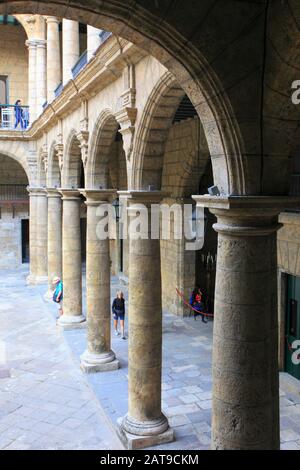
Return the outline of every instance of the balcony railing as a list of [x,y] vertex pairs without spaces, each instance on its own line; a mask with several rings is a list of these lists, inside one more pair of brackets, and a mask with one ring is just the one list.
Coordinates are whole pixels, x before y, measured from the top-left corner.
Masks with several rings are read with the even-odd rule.
[[112,34],[113,33],[109,32],[103,30],[103,32],[102,30],[100,34],[101,42],[102,43],[104,43]]
[[80,72],[85,66],[87,63],[87,51],[85,51],[80,57],[79,59],[72,69],[72,73],[74,80]]
[[62,93],[63,89],[63,83],[61,82],[54,91],[55,97],[56,98]]
[[27,129],[29,125],[30,120],[29,111],[29,106],[20,106],[5,104],[0,104],[0,129],[13,130],[17,130],[22,131]]
[[0,184],[0,202],[27,202],[29,198],[29,195],[27,189],[27,185],[17,184]]

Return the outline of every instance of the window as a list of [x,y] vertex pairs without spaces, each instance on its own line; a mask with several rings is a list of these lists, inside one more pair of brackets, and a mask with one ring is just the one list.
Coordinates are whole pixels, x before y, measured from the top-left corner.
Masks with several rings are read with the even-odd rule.
[[7,80],[7,76],[1,76],[0,74],[0,104],[7,104],[8,102],[8,91]]
[[20,24],[16,18],[10,15],[0,15],[0,24],[7,24],[14,25],[18,25]]

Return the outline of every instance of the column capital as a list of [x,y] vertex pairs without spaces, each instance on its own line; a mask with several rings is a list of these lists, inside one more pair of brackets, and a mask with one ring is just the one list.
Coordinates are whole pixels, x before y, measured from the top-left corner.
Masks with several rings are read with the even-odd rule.
[[31,49],[35,49],[37,45],[37,43],[35,39],[30,39],[29,41],[29,39],[25,41],[25,45],[30,49],[31,47]]
[[38,46],[46,47],[47,41],[48,40],[42,39],[27,39],[25,43],[28,48],[36,48]]
[[50,198],[61,198],[61,193],[60,193],[58,188],[46,188],[47,197]]
[[32,196],[46,196],[46,190],[45,188],[35,187],[29,187],[28,185],[27,190],[31,197]]
[[58,189],[59,193],[63,196],[62,199],[65,200],[79,200],[82,198],[78,189],[60,189],[62,188]]
[[211,196],[206,194],[204,195],[193,195],[192,197],[200,207],[206,207],[212,210],[217,210],[240,213],[249,214],[261,212],[267,215],[272,213],[277,214],[286,209],[295,209],[300,207],[300,197],[278,196]]
[[300,208],[300,197],[276,196],[224,196],[194,195],[193,198],[199,207],[207,207],[212,213],[218,217],[218,222],[212,226],[219,233],[240,237],[247,236],[267,236],[277,231],[282,226],[278,222],[278,216],[284,209]]
[[161,202],[165,198],[171,194],[169,192],[156,190],[152,191],[138,190],[129,190],[127,191],[118,191],[117,193],[121,199],[126,199],[131,204],[136,204],[138,203],[146,205],[157,204]]
[[53,23],[60,24],[60,22],[59,18],[58,18],[54,16],[47,16],[46,19],[46,23],[49,24]]
[[86,205],[98,205],[98,204],[110,202],[115,198],[117,194],[117,190],[113,189],[105,189],[101,190],[97,189],[98,190],[88,189],[79,189],[80,194],[82,194],[86,199]]

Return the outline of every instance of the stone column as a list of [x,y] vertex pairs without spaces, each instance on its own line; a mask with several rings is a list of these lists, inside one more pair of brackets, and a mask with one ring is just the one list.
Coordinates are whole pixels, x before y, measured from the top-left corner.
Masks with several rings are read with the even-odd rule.
[[65,84],[72,78],[72,68],[78,60],[80,55],[79,30],[79,23],[73,20],[63,19],[63,84]]
[[30,284],[42,284],[46,283],[48,278],[47,275],[47,199],[45,190],[41,188],[33,188],[29,190],[30,194],[30,208],[31,212],[30,217],[30,252],[31,264],[30,275],[26,281]]
[[81,200],[79,191],[63,189],[59,191],[63,197],[63,237],[62,247],[63,251],[63,282],[64,290],[63,305],[64,313],[58,321],[59,325],[65,328],[75,328],[85,321],[82,311],[82,269],[81,246],[80,215]]
[[62,277],[62,204],[61,195],[57,189],[53,189],[47,188],[48,204],[48,291],[46,295],[47,298],[52,298],[53,286],[52,281],[55,276]]
[[129,309],[128,317],[129,325],[129,392],[128,415],[118,421],[118,433],[124,444],[130,449],[145,447],[172,441],[175,433],[169,427],[168,421],[161,409],[161,380],[162,358],[162,316],[161,293],[160,239],[151,239],[151,227],[150,210],[151,204],[158,204],[167,195],[159,191],[148,192],[140,191],[131,191],[129,192],[119,192],[121,200],[128,197],[128,214],[131,220],[137,216],[137,209],[134,204],[143,204],[147,209],[146,219],[148,226],[141,228],[141,238],[137,239],[130,232],[129,237]]
[[37,42],[34,40],[27,40],[26,43],[29,52],[28,67],[28,101],[30,117],[30,125],[35,120],[37,115],[36,104],[36,64],[37,46]]
[[87,59],[88,61],[93,57],[94,53],[98,48],[100,46],[101,42],[100,34],[102,30],[96,28],[92,26],[88,25],[87,28],[87,55],[88,53]]
[[47,24],[47,100],[49,104],[55,97],[54,91],[61,82],[61,68],[60,45],[59,24],[60,22],[58,18],[51,16],[46,18]]
[[42,283],[46,283],[48,279],[47,238],[48,217],[47,200],[47,195],[44,189],[39,192],[38,196],[37,209],[37,274],[38,278]]
[[36,60],[36,99],[37,117],[43,112],[43,106],[47,99],[47,92],[46,88],[47,80],[47,76],[46,53],[46,40],[41,39],[36,41],[37,45]]
[[278,215],[282,207],[289,206],[289,199],[270,197],[221,197],[193,196],[199,205],[208,207],[217,217],[219,222],[213,226],[218,233],[218,249],[215,300],[215,311],[213,345],[213,396],[212,449],[279,449],[279,391],[278,356],[277,280],[277,262],[276,233],[279,226]]
[[37,242],[36,238],[37,234],[36,230],[37,224],[37,198],[36,189],[32,188],[28,188],[29,195],[30,201],[30,217],[29,221],[30,251],[30,273],[27,279],[27,284],[33,284],[36,278],[37,274]]
[[112,190],[86,190],[81,193],[87,198],[86,202],[87,206],[87,250],[86,273],[87,313],[87,349],[81,357],[81,368],[86,372],[94,372],[112,370],[117,370],[120,364],[111,348],[111,306],[110,283],[110,263],[109,238],[101,239],[100,234],[97,230],[97,226],[102,218],[98,211],[99,206],[102,205],[104,211],[110,204],[111,199],[115,195],[116,191]]

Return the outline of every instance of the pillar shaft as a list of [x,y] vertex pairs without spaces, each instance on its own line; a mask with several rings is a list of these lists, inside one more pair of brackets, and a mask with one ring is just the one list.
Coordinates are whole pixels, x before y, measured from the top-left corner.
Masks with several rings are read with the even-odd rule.
[[[83,370],[88,371],[98,371],[118,368],[118,362],[115,361],[115,355],[111,350],[111,310],[110,279],[110,263],[109,238],[102,239],[96,228],[101,219],[99,212],[99,205],[104,209],[108,207],[110,199],[116,191],[82,191],[87,199],[87,252],[86,275],[87,283],[86,287],[87,299],[87,351],[82,355],[81,360]],[[107,365],[111,363],[111,367]]]
[[54,17],[47,17],[47,100],[49,104],[55,97],[54,91],[57,87],[61,81],[61,67],[60,46],[59,23],[58,18]]
[[49,293],[52,289],[52,281],[54,277],[62,277],[62,205],[61,194],[55,189],[47,189],[48,201],[48,277]]
[[[279,227],[277,217],[280,211],[280,204],[270,198],[248,198],[231,197],[229,198],[208,198],[208,207],[219,218],[214,227],[218,234],[218,248],[215,299],[215,311],[213,345],[213,405],[212,428],[212,449],[279,449],[279,386],[277,346],[277,269],[276,232]],[[196,202],[204,201],[205,197],[195,196]]]
[[37,115],[41,114],[43,110],[43,106],[47,99],[47,92],[46,88],[47,78],[46,53],[46,40],[37,40],[36,59],[36,105]]
[[30,274],[27,280],[28,284],[43,284],[47,282],[47,197],[44,189],[36,188],[29,188],[30,198]]
[[160,240],[151,239],[150,209],[151,203],[159,203],[164,195],[160,192],[153,191],[152,193],[133,191],[129,193],[120,193],[121,198],[128,194],[128,212],[130,218],[136,218],[137,212],[133,205],[143,203],[148,209],[148,227],[143,228],[143,234],[147,239],[135,239],[130,232],[129,251],[129,306],[130,310],[128,315],[129,327],[129,397],[128,414],[123,421],[122,426],[125,431],[133,435],[154,436],[164,433],[168,428],[168,422],[161,410],[161,379],[162,357],[162,322],[160,252]]
[[47,276],[48,267],[47,258],[47,223],[48,225],[47,216],[47,196],[45,190],[41,190],[37,197],[37,260],[37,276],[46,280]]
[[64,292],[63,296],[64,312],[63,316],[59,320],[59,324],[63,325],[75,325],[85,320],[82,314],[82,268],[81,245],[80,216],[81,199],[78,191],[74,190],[61,190],[63,205],[63,240],[62,244],[63,250],[63,280]]
[[80,53],[79,34],[79,23],[75,21],[71,20],[63,19],[63,83],[65,84],[72,78],[72,67],[75,65],[79,58]]
[[28,99],[30,118],[31,125],[36,118],[36,62],[37,48],[36,41],[32,40],[29,40],[25,43],[28,47],[29,54],[28,65]]
[[30,275],[28,280],[29,284],[33,278],[37,276],[37,239],[36,241],[37,233],[37,200],[36,193],[33,189],[29,189],[30,205],[30,219],[29,224],[30,224],[29,228],[30,242]]
[[87,51],[88,55],[87,59],[88,61],[92,58],[95,51],[97,50],[101,43],[101,39],[100,36],[101,30],[89,25],[87,27]]

